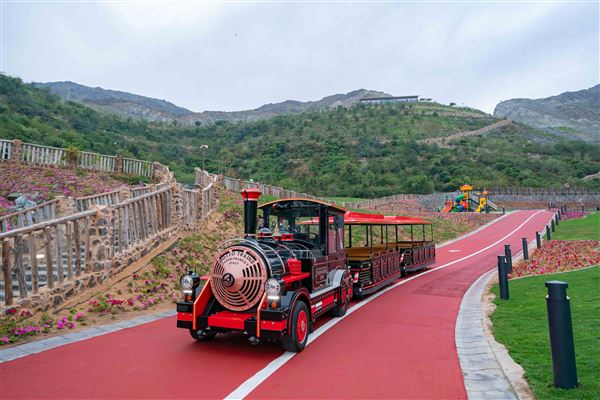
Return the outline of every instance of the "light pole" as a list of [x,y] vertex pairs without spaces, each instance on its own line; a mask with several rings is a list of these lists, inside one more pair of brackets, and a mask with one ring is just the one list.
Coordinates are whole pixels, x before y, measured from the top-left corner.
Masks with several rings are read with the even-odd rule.
[[205,171],[206,171],[205,166],[206,150],[208,147],[208,145],[201,145],[202,155],[202,170]]

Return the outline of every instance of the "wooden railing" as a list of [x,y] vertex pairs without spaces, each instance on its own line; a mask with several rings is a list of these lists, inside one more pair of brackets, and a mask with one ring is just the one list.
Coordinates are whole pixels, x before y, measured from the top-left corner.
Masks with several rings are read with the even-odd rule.
[[65,149],[26,143],[21,143],[21,162],[29,164],[41,165],[45,165],[66,166],[65,156]]
[[89,228],[89,218],[94,215],[96,211],[83,212],[17,229],[8,232],[0,233],[0,243],[2,266],[2,283],[4,287],[4,302],[7,306],[13,303],[13,293],[15,289],[19,292],[19,298],[25,298],[31,293],[37,293],[40,287],[54,288],[55,282],[62,284],[65,279],[72,280],[74,276],[79,276],[83,271],[88,272],[91,267],[89,260],[90,251]]
[[[68,150],[66,149],[21,142],[20,140],[10,140],[0,139],[0,161],[28,164],[37,165],[64,167],[70,165],[67,155],[70,155]],[[76,165],[78,168],[102,172],[115,173],[121,173],[149,177],[153,177],[154,173],[154,163],[147,161],[128,158],[124,158],[119,155],[116,156],[104,155],[98,153],[82,151],[76,151],[77,161]]]
[[10,160],[12,158],[12,154],[13,142],[8,140],[0,139],[0,161]]
[[198,214],[198,202],[202,201],[201,196],[200,190],[186,188],[182,190],[183,196],[183,217],[185,225],[191,225],[196,223],[199,221]]
[[141,176],[150,177],[153,175],[153,164],[152,162],[133,159],[127,158],[122,158],[122,172],[126,174],[137,175]]
[[79,151],[78,153],[77,164],[78,168],[93,170],[103,172],[115,172],[115,163],[116,157],[114,156],[103,155],[96,153],[87,152]]
[[172,226],[173,196],[174,186],[165,188],[124,201],[114,207],[115,213],[113,220],[114,250],[114,254],[120,254],[135,246],[144,242],[168,228]]
[[138,197],[142,195],[147,194],[155,190],[152,186],[142,186],[138,187],[134,187],[130,189],[132,197]]
[[56,208],[57,200],[52,200],[32,207],[23,209],[13,213],[0,217],[0,233],[7,232],[12,230],[29,226],[48,220],[56,218]]
[[75,204],[75,208],[77,212],[88,210],[95,205],[115,205],[119,203],[119,189],[114,191],[108,192],[89,196],[76,198],[74,200]]

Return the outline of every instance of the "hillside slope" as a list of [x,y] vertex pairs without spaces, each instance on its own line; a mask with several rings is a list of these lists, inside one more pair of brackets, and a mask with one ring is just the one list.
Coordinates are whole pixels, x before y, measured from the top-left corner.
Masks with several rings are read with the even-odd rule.
[[452,141],[452,149],[417,142],[422,139],[445,137],[464,131],[474,131],[499,121],[475,110],[459,109],[431,103],[405,104],[390,106],[357,106],[284,116],[252,122],[235,122],[220,121],[206,126],[180,127],[151,124],[145,121],[129,121],[99,113],[78,103],[65,102],[55,95],[23,83],[18,79],[0,75],[0,137],[62,147],[76,145],[81,149],[157,161],[167,164],[180,180],[191,181],[194,167],[202,164],[201,145],[208,144],[207,167],[210,171],[277,185],[317,195],[363,197],[378,197],[398,193],[427,193],[434,190],[451,191],[466,181],[478,187],[521,186],[600,185],[600,179],[581,180],[586,176],[600,171],[600,146],[577,141],[566,141],[545,131],[515,123],[495,129],[493,135],[463,137]]
[[67,100],[84,104],[97,109],[119,115],[123,117],[134,117],[148,120],[154,122],[169,122],[178,117],[184,115],[192,114],[192,111],[183,108],[166,101],[115,90],[109,90],[98,87],[94,88],[67,81],[63,82],[34,83],[34,87],[45,88]]
[[600,142],[600,84],[588,89],[572,92],[566,92],[559,95],[540,99],[512,99],[499,103],[494,110],[494,116],[501,118],[506,118],[540,128],[549,129],[553,132],[564,137],[594,142]]
[[37,88],[45,88],[65,99],[87,105],[97,110],[106,112],[120,116],[146,120],[151,122],[174,123],[185,126],[194,126],[208,124],[218,121],[252,121],[269,118],[280,115],[298,114],[308,112],[314,112],[334,108],[339,106],[348,107],[355,105],[360,99],[368,97],[390,96],[383,92],[361,89],[344,94],[337,94],[325,97],[320,100],[303,102],[292,100],[288,100],[283,102],[266,104],[256,109],[230,112],[214,111],[194,112],[166,101],[115,90],[109,90],[98,87],[94,88],[72,82],[59,82],[33,83]]

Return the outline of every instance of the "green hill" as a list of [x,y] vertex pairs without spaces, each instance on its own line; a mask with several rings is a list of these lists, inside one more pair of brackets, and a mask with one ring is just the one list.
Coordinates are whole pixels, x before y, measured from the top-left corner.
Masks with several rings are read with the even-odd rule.
[[417,142],[421,139],[447,136],[463,131],[471,131],[500,121],[476,110],[450,107],[432,103],[404,104],[389,106],[361,106],[294,115],[281,116],[254,122],[233,122],[219,121],[208,126],[191,127],[126,120],[100,113],[80,104],[62,100],[57,96],[14,78],[0,75],[0,137],[56,146],[76,145],[82,149],[159,161],[168,164],[180,180],[191,180],[194,166],[201,165],[200,145],[208,144],[207,168],[212,171],[278,185],[319,195],[362,197],[377,197],[401,192],[426,193],[435,190],[454,190],[462,183],[469,182],[478,187],[521,186],[600,185],[599,179],[582,181],[582,177],[598,172],[600,168],[599,146],[576,141],[567,141],[544,131],[519,124],[510,124],[479,136],[465,137],[449,143],[444,148]]

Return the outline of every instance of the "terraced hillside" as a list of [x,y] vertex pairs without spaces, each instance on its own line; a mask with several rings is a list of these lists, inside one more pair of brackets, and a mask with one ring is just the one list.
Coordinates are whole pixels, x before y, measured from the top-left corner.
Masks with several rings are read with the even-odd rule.
[[425,103],[384,106],[358,106],[294,115],[279,116],[261,121],[238,123],[222,121],[207,126],[189,127],[125,120],[100,113],[79,104],[64,101],[48,92],[23,83],[18,79],[1,76],[0,137],[63,147],[75,145],[82,149],[110,153],[118,152],[125,156],[161,162],[168,165],[180,181],[192,181],[193,166],[202,165],[201,144],[209,145],[206,157],[208,171],[274,184],[294,190],[320,195],[372,198],[398,193],[429,193],[434,191],[450,191],[467,181],[478,187],[491,186],[600,186],[599,179],[581,180],[586,176],[597,173],[600,168],[600,146],[576,141],[568,141],[550,133],[520,124],[512,124],[495,129],[493,135],[469,136],[453,141],[453,148],[441,148],[434,144],[418,143],[422,139],[447,137],[465,131],[474,131],[497,122],[495,118],[477,110]]

